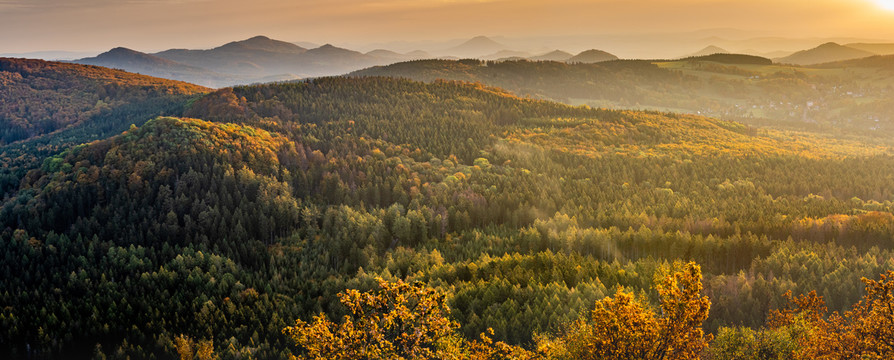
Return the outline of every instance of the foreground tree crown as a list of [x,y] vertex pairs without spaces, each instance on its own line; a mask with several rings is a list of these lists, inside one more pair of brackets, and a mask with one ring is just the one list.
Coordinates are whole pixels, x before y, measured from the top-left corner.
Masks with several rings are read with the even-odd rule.
[[701,295],[701,268],[693,262],[678,266],[679,270],[656,276],[656,288],[660,295],[660,311],[656,313],[647,302],[621,290],[615,296],[598,301],[589,316],[574,323],[568,331],[555,337],[540,336],[535,353],[500,342],[494,342],[484,333],[475,341],[467,341],[458,334],[459,324],[449,319],[450,312],[443,295],[421,283],[388,282],[378,278],[379,290],[362,293],[356,290],[348,290],[340,294],[341,303],[350,311],[338,325],[322,314],[309,323],[301,320],[283,330],[299,347],[302,354],[297,359],[441,359],[452,358],[475,359],[507,358],[608,359],[696,359],[712,337],[703,335],[702,322],[707,318],[710,305],[708,298]]

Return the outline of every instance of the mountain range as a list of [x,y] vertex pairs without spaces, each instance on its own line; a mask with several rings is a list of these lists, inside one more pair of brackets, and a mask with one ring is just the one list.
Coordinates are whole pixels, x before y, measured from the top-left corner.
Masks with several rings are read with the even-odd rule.
[[295,80],[303,78],[338,75],[374,66],[421,59],[440,58],[444,59],[475,58],[493,60],[520,59],[562,61],[589,63],[618,59],[613,55],[600,50],[588,50],[576,55],[557,50],[551,53],[535,56],[523,51],[512,50],[488,37],[479,36],[444,51],[438,56],[419,50],[401,53],[385,49],[377,49],[364,53],[327,44],[314,48],[306,48],[293,43],[271,39],[264,36],[256,36],[245,40],[231,42],[215,48],[202,50],[186,49],[171,49],[155,53],[146,53],[120,47],[112,49],[96,56],[73,60],[74,63],[109,67],[146,75],[183,81],[214,88],[245,84]]
[[151,54],[123,48],[116,48],[95,57],[79,59],[75,63],[116,68],[147,75],[180,80],[211,87],[223,87],[231,85],[292,80],[309,77],[336,75],[371,66],[428,57],[426,53],[417,52],[404,54],[383,50],[372,51],[367,54],[327,44],[316,48],[308,49],[292,43],[276,40],[263,36],[257,36],[246,40],[231,42],[215,48],[203,50],[173,49]]
[[[485,36],[478,36],[448,48],[429,52],[418,50],[402,53],[383,48],[374,49],[365,53],[328,44],[320,46],[310,43],[299,43],[310,47],[260,36],[256,36],[245,40],[231,42],[211,49],[172,49],[154,53],[146,53],[119,47],[93,57],[78,59],[74,63],[103,66],[158,77],[183,81],[214,88],[245,84],[295,80],[304,78],[339,75],[371,67],[424,59],[454,59],[469,58],[500,61],[522,60],[539,61],[554,61],[570,63],[595,63],[620,59],[615,55],[596,48],[575,54],[558,49],[545,53],[518,49]],[[776,51],[769,54],[778,64],[809,65],[842,61],[894,53],[894,44],[882,43],[850,43],[844,46],[831,41],[817,47],[793,53]],[[734,53],[717,45],[710,45],[698,51],[678,58],[696,57],[720,53]],[[739,53],[763,56],[756,51],[747,50]],[[704,40],[728,43],[719,38],[710,38]]]

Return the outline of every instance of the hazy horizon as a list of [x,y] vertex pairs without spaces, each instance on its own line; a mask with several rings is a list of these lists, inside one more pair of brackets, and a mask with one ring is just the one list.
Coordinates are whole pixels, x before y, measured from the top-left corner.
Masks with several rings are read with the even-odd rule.
[[[366,51],[379,47],[400,51],[421,49],[431,51],[474,36],[484,35],[504,40],[507,47],[526,50],[544,50],[558,48],[574,51],[590,48],[601,48],[629,57],[642,56],[636,47],[618,48],[627,42],[641,40],[639,47],[650,47],[654,51],[669,39],[660,35],[677,36],[676,51],[688,51],[704,44],[697,36],[739,41],[753,38],[776,37],[808,41],[834,38],[888,41],[894,38],[894,12],[882,5],[885,1],[856,0],[823,0],[806,3],[798,1],[654,0],[638,2],[564,0],[545,3],[537,1],[467,0],[303,1],[299,3],[274,0],[262,0],[246,3],[230,0],[134,0],[123,2],[107,0],[2,0],[0,6],[0,53],[22,53],[45,51],[101,52],[119,46],[150,52],[173,48],[209,48],[259,35],[290,42],[330,43]],[[772,50],[800,50],[778,47]]]
[[[515,50],[525,52],[531,55],[540,55],[556,50],[566,51],[574,54],[591,49],[603,50],[625,59],[651,59],[676,58],[690,54],[709,46],[716,46],[733,53],[745,53],[773,58],[782,53],[787,54],[814,47],[827,42],[837,42],[841,44],[864,42],[869,43],[894,43],[892,40],[876,38],[834,37],[815,37],[793,38],[765,35],[734,29],[705,29],[686,32],[660,34],[650,33],[575,35],[559,35],[547,37],[530,37],[526,38],[484,34],[463,38],[431,40],[374,42],[341,42],[293,41],[261,33],[233,39],[189,47],[175,46],[148,48],[118,44],[110,44],[104,48],[88,49],[47,49],[19,52],[7,52],[0,49],[0,56],[26,57],[48,60],[72,60],[96,56],[119,46],[146,53],[153,53],[175,48],[211,49],[233,42],[245,40],[257,36],[264,36],[275,40],[288,42],[307,48],[313,48],[329,44],[362,52],[382,49],[404,53],[422,50],[433,56],[456,56],[449,50],[476,37],[483,36],[502,44],[507,51]],[[751,34],[753,36],[720,36],[728,33]]]

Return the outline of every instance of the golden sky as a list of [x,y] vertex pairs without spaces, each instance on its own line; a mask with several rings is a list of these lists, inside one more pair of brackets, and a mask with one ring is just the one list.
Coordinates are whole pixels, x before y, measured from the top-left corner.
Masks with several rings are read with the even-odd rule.
[[513,37],[679,32],[718,28],[747,30],[759,36],[800,37],[852,37],[894,40],[894,3],[886,8],[882,0],[621,0],[234,0],[0,0],[0,53],[52,50],[104,50],[118,45],[145,51],[160,50],[173,47],[206,48],[261,34],[282,40],[341,44],[384,43],[395,41],[447,40],[482,35]]

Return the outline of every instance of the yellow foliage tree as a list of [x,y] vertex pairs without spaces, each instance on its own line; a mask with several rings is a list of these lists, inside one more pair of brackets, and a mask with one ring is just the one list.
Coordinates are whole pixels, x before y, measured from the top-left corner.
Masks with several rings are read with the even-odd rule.
[[444,296],[418,282],[411,284],[400,281],[393,283],[378,279],[380,289],[376,292],[362,293],[356,290],[347,290],[339,295],[341,302],[352,314],[344,317],[342,324],[335,324],[322,314],[315,317],[311,324],[298,319],[295,326],[284,328],[283,333],[290,337],[305,353],[296,359],[404,359],[408,360],[423,359],[526,359],[532,356],[522,349],[500,342],[494,342],[483,333],[480,341],[466,342],[457,333],[458,323],[449,319],[449,311]]
[[182,335],[175,338],[175,346],[179,355],[180,355],[181,360],[212,360],[217,358],[213,353],[213,340],[204,340],[197,343],[191,338],[187,336]]
[[679,271],[656,277],[656,288],[660,296],[660,313],[656,313],[646,302],[626,292],[619,292],[613,297],[598,301],[589,318],[577,321],[566,334],[556,340],[540,342],[541,350],[551,357],[562,359],[652,359],[658,360],[696,359],[710,340],[710,335],[705,335],[701,326],[708,315],[710,303],[707,297],[699,295],[702,288],[700,267],[694,263],[687,263]]

